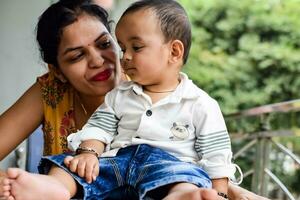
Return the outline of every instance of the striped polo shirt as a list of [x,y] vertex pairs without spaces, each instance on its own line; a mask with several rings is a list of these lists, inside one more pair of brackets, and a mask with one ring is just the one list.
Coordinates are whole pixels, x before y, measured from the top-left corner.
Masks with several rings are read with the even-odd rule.
[[160,148],[175,156],[183,161],[190,162],[200,165],[208,174],[212,178],[234,177],[235,165],[231,162],[232,158],[231,144],[223,116],[219,107],[218,103],[205,92],[196,86],[184,73],[180,73],[180,83],[174,92],[164,98],[153,104],[150,97],[144,93],[142,87],[133,82],[126,82],[117,87],[107,94],[105,98],[105,102],[97,109],[82,129],[76,133],[72,134],[68,137],[69,147],[72,150],[76,150],[82,141],[90,139],[97,139],[107,144],[107,151],[102,154],[102,156],[115,156],[119,149],[130,145],[145,144]]

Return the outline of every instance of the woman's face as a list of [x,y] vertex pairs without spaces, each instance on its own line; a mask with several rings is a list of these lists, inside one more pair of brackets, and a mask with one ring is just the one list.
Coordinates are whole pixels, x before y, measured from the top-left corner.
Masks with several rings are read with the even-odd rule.
[[64,76],[72,85],[77,91],[83,95],[97,96],[104,95],[114,87],[115,85],[118,74],[117,66],[119,66],[117,62],[116,46],[110,34],[104,25],[95,17],[84,14],[79,17],[77,21],[70,25],[66,26],[63,30],[58,50],[58,60],[59,68]]

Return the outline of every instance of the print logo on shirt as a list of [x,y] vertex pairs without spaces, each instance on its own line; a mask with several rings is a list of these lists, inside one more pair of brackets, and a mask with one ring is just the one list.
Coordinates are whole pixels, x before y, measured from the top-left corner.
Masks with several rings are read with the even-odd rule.
[[171,133],[174,135],[169,138],[172,140],[184,140],[189,137],[189,131],[188,129],[189,125],[181,123],[182,122],[174,122],[172,127],[171,128]]

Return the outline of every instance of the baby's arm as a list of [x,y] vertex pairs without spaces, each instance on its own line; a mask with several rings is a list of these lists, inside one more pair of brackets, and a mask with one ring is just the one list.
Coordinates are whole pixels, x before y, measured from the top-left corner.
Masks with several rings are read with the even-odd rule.
[[73,157],[71,156],[66,157],[64,161],[65,165],[73,172],[78,174],[81,177],[85,178],[88,183],[90,183],[95,180],[99,173],[99,163],[98,158],[103,152],[105,147],[104,143],[98,140],[94,139],[90,139],[90,140],[83,141],[78,149],[81,151],[76,151],[77,155]]
[[235,165],[231,162],[232,158],[231,145],[225,122],[220,109],[216,101],[209,98],[196,107],[194,125],[196,129],[196,134],[195,149],[201,159],[197,162],[207,173],[211,177],[212,181],[212,187],[222,196],[227,196],[228,192],[228,179],[234,176],[235,169]]
[[69,149],[77,153],[75,157],[67,157],[65,160],[66,167],[67,165],[71,171],[76,173],[80,176],[85,178],[88,183],[90,183],[95,180],[99,173],[99,164],[98,157],[103,153],[106,144],[110,144],[117,133],[117,130],[119,119],[116,115],[113,105],[114,105],[115,95],[116,91],[114,90],[106,94],[104,103],[94,112],[87,122],[80,131],[71,134],[67,137]]

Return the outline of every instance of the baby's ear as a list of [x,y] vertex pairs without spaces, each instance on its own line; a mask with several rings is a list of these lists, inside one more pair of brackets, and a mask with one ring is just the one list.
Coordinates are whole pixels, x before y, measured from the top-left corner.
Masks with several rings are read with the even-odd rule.
[[62,83],[66,83],[67,81],[67,80],[59,68],[54,66],[55,65],[50,64],[48,65],[49,71],[53,71],[56,78],[58,78]]
[[172,63],[176,63],[180,61],[183,61],[184,47],[183,43],[179,40],[176,39],[176,40],[171,41],[170,48],[171,46],[171,55],[170,62]]

